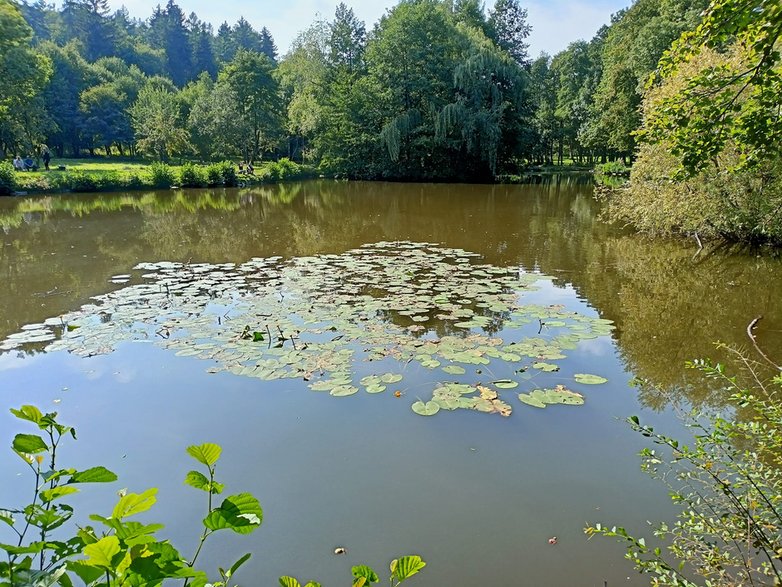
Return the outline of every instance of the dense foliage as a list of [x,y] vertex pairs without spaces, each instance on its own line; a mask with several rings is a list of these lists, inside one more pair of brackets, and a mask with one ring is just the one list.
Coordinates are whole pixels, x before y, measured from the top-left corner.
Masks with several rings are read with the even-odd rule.
[[642,142],[628,187],[616,193],[609,203],[609,215],[652,234],[691,234],[733,241],[782,243],[782,182],[780,141],[782,137],[782,63],[779,56],[779,38],[782,31],[782,9],[777,2],[712,0],[702,23],[693,31],[684,34],[665,55],[649,85],[643,104]]
[[0,0],[3,10],[1,56],[16,84],[3,86],[0,97],[0,148],[8,154],[37,154],[45,143],[58,156],[143,154],[159,160],[196,155],[200,160],[289,158],[319,165],[326,171],[348,177],[489,180],[501,173],[516,173],[525,165],[559,162],[569,158],[590,162],[632,157],[642,83],[668,45],[681,31],[693,27],[703,0],[638,1],[589,42],[579,41],[557,56],[529,59],[526,39],[532,29],[520,0],[497,0],[486,8],[476,0],[406,0],[388,12],[369,30],[346,4],[339,4],[332,21],[317,21],[303,31],[281,59],[267,28],[258,32],[243,18],[231,27],[225,22],[216,30],[170,0],[144,21],[130,18],[125,9],[110,13],[106,0],[69,0],[59,9],[47,4]]
[[692,417],[690,423],[694,439],[688,444],[641,423],[637,417],[630,418],[631,427],[655,444],[658,448],[645,448],[641,453],[643,469],[669,486],[672,500],[681,508],[674,524],[659,524],[654,533],[664,542],[657,548],[620,527],[590,526],[585,530],[588,535],[600,534],[617,538],[627,546],[627,556],[641,572],[651,575],[651,584],[685,587],[729,585],[735,587],[755,585],[778,585],[782,580],[782,476],[780,457],[782,450],[782,410],[779,403],[779,394],[782,389],[782,376],[777,376],[769,384],[763,381],[760,369],[740,353],[733,351],[752,383],[745,387],[736,375],[729,375],[723,365],[698,360],[690,364],[730,392],[735,414]]

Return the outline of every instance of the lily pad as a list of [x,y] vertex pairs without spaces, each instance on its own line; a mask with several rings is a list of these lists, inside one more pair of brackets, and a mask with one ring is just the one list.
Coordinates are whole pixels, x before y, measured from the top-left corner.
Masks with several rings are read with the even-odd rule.
[[418,401],[412,404],[411,409],[417,414],[424,416],[431,416],[435,414],[440,411],[440,407],[438,403],[434,401],[430,401],[425,403],[421,401]]
[[575,381],[579,383],[586,384],[594,385],[606,383],[608,380],[605,378],[597,375],[589,374],[578,373],[574,375]]
[[567,389],[560,385],[552,389],[537,389],[529,393],[517,395],[522,402],[535,407],[544,408],[548,405],[560,404],[567,405],[584,405],[584,399],[582,395]]
[[519,382],[507,379],[499,380],[492,382],[494,386],[500,389],[512,389],[518,387],[518,383]]
[[442,368],[442,372],[443,371],[449,374],[458,375],[464,374],[467,372],[464,368],[457,365],[449,365]]

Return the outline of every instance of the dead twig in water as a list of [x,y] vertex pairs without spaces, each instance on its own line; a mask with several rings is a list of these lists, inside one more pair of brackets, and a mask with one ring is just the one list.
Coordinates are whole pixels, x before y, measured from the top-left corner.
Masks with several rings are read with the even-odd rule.
[[768,363],[778,370],[782,372],[782,367],[773,362],[760,347],[754,334],[754,330],[757,326],[764,316],[758,316],[749,323],[746,330],[747,334],[756,350]]

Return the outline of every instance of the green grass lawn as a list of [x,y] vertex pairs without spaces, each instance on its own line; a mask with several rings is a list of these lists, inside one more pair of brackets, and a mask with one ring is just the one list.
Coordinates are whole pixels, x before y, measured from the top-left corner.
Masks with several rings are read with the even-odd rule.
[[[58,166],[65,166],[66,171],[99,172],[121,172],[134,171],[139,172],[147,168],[152,163],[148,161],[117,159],[100,159],[82,158],[78,159],[66,158],[53,158],[50,162],[50,168],[51,172],[56,172]],[[43,168],[42,160],[38,171],[25,173],[40,174],[48,173]]]

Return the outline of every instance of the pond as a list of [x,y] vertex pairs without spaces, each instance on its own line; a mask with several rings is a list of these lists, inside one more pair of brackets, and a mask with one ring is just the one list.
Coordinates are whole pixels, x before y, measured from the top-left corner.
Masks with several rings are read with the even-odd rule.
[[[639,533],[647,530],[647,521],[672,517],[665,488],[641,474],[636,453],[644,445],[622,420],[634,413],[663,430],[680,431],[676,413],[691,406],[722,409],[726,398],[682,367],[688,358],[718,357],[715,340],[749,347],[746,326],[759,315],[758,341],[766,350],[782,349],[781,261],[747,252],[713,250],[696,254],[695,244],[651,241],[599,221],[590,179],[561,176],[526,185],[440,185],[315,181],[244,190],[186,190],[160,193],[77,195],[0,200],[0,297],[0,420],[5,444],[22,429],[7,410],[28,402],[60,413],[80,434],[61,454],[62,463],[78,467],[105,465],[121,478],[110,487],[88,487],[71,502],[88,512],[109,513],[119,489],[161,488],[152,515],[185,554],[194,550],[205,503],[183,480],[193,463],[185,453],[187,445],[214,441],[225,449],[217,470],[229,493],[252,492],[264,507],[264,525],[251,536],[215,536],[200,561],[210,571],[250,550],[254,555],[238,579],[246,585],[273,584],[284,573],[334,586],[349,582],[351,564],[365,563],[382,570],[393,557],[418,552],[429,564],[413,584],[468,586],[487,583],[538,585],[643,585],[616,544],[602,539],[586,540],[581,529],[588,522],[619,523]],[[3,449],[0,505],[26,498],[22,461]],[[629,384],[636,376],[652,383],[639,389]]]

